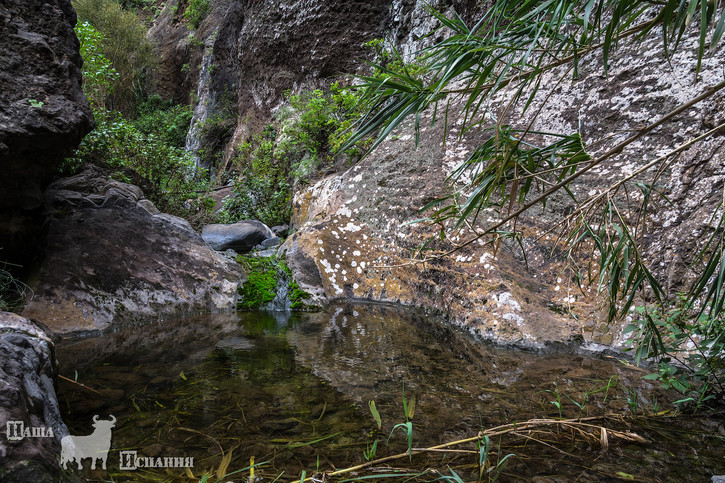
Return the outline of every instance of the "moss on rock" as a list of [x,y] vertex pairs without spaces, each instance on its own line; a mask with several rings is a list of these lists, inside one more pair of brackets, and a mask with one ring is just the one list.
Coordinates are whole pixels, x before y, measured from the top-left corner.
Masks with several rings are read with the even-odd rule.
[[316,306],[307,304],[304,302],[312,296],[300,288],[294,280],[291,271],[284,260],[275,256],[263,258],[255,257],[246,257],[239,255],[236,260],[248,271],[248,280],[238,289],[242,299],[237,305],[237,310],[247,311],[260,309],[275,299],[280,280],[288,282],[288,296],[290,303],[290,309],[297,311],[303,311],[316,310]]

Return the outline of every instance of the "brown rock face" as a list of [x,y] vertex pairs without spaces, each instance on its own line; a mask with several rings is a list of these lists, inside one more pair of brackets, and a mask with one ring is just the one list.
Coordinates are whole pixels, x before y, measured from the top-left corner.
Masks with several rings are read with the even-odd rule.
[[76,176],[60,180],[49,187],[46,194],[48,207],[53,210],[48,219],[47,245],[38,283],[23,312],[25,316],[40,319],[53,330],[60,333],[107,329],[111,324],[199,311],[228,309],[234,307],[238,284],[243,275],[237,264],[220,256],[209,247],[184,219],[157,212],[136,186],[105,179],[91,170]]
[[[497,251],[482,242],[471,244],[450,256],[424,263],[410,263],[411,255],[436,233],[436,228],[405,223],[423,217],[418,210],[432,200],[451,192],[445,179],[480,143],[474,130],[459,139],[460,125],[451,125],[446,138],[440,121],[430,128],[431,112],[421,118],[421,144],[415,148],[411,126],[398,132],[361,163],[347,171],[324,179],[295,195],[293,223],[297,232],[285,243],[289,265],[305,289],[325,299],[368,299],[422,306],[447,314],[451,320],[497,341],[526,345],[579,342],[622,345],[621,325],[607,327],[594,286],[581,293],[564,264],[554,240],[547,232],[573,207],[564,195],[551,199],[546,209],[532,208],[517,226],[524,231],[521,243],[528,255],[525,260],[517,243],[502,243]],[[557,84],[556,71],[546,78],[529,114],[547,97],[548,103],[532,130],[571,134],[580,126],[585,143],[592,144],[592,155],[606,151],[639,127],[655,120],[720,81],[725,52],[722,48],[704,61],[699,83],[693,82],[696,31],[682,42],[682,49],[669,61],[662,55],[660,35],[655,33],[639,45],[622,47],[613,60],[608,78],[603,75],[602,60],[594,55],[581,64],[579,81]],[[671,293],[681,289],[693,275],[688,266],[716,228],[718,204],[722,199],[725,160],[721,133],[685,151],[673,161],[657,182],[669,200],[651,211],[649,232],[644,247],[646,259]],[[721,92],[643,138],[574,183],[573,192],[583,200],[686,141],[723,122],[725,93]],[[443,252],[472,237],[467,230],[449,244],[434,243],[426,248]],[[527,129],[531,119],[514,111],[506,122]],[[492,110],[507,103],[505,93],[489,105]],[[481,214],[483,220],[496,221],[497,213],[488,211]],[[451,120],[459,108],[453,100]]]
[[29,211],[42,206],[42,188],[49,180],[58,164],[69,151],[77,146],[83,137],[94,125],[89,104],[81,89],[79,43],[73,31],[76,16],[69,0],[50,0],[42,2],[7,0],[0,3],[0,103],[0,166],[3,172],[0,182],[0,245],[5,248],[0,256],[4,260],[22,260],[27,257],[28,242],[33,236],[34,219]]

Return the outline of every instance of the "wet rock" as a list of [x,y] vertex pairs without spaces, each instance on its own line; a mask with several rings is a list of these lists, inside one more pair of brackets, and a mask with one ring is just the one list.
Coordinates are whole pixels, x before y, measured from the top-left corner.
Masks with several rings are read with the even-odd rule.
[[[70,479],[63,475],[58,464],[58,457],[60,453],[60,439],[69,433],[61,418],[53,383],[55,375],[54,345],[48,336],[29,320],[12,313],[0,312],[0,425],[3,434],[0,438],[0,455],[2,459],[0,481],[65,481]],[[48,428],[52,430],[54,437],[35,437],[10,440],[7,436],[8,423],[19,420],[25,428]]]
[[261,249],[266,249],[279,246],[282,242],[281,238],[277,236],[273,237],[265,240],[257,246]]
[[213,224],[204,226],[202,230],[202,238],[215,250],[222,251],[231,249],[244,254],[266,240],[275,237],[274,233],[263,223],[255,220],[247,220],[231,224]]
[[277,236],[280,237],[284,237],[286,236],[289,229],[289,225],[285,224],[286,225],[280,225],[271,227],[272,232]]
[[77,176],[58,181],[48,188],[45,199],[48,211],[45,257],[33,294],[22,313],[41,320],[53,330],[60,333],[106,329],[112,325],[203,310],[225,310],[234,307],[237,287],[244,275],[238,265],[213,251],[185,220],[168,214],[152,214],[147,207],[138,206],[144,195],[138,187],[106,179],[91,168]]
[[3,248],[2,260],[25,264],[32,256],[42,219],[37,216],[43,203],[42,190],[65,155],[79,144],[82,138],[93,127],[93,119],[89,104],[81,89],[79,43],[73,31],[76,15],[69,0],[50,0],[42,2],[29,2],[21,0],[10,0],[0,3],[0,165],[2,172],[0,179],[0,244]]

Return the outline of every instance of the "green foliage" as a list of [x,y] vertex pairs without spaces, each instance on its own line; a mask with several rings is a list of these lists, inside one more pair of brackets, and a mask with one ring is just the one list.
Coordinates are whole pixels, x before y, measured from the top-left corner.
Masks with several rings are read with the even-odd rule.
[[194,29],[198,28],[201,22],[208,13],[210,9],[210,4],[209,0],[190,0],[185,12],[184,17]]
[[[291,185],[306,182],[322,168],[332,168],[335,161],[332,153],[352,135],[348,129],[355,120],[357,98],[354,92],[333,84],[329,91],[318,90],[288,97],[290,106],[280,117],[279,124],[270,124],[264,131],[238,147],[232,161],[233,169],[240,173],[235,183],[233,197],[226,202],[221,214],[223,222],[232,222],[250,218],[262,221],[270,226],[288,223],[291,213]],[[203,123],[200,131],[203,147],[202,157],[212,152],[227,141],[232,131],[221,116]],[[349,162],[361,155],[366,140],[353,145],[345,151],[344,156]]]
[[[278,148],[278,156],[292,159],[292,172],[295,179],[304,182],[322,166],[331,166],[335,159],[336,154],[352,134],[350,128],[360,114],[356,109],[358,99],[356,91],[343,88],[337,83],[333,83],[328,91],[318,90],[288,96],[292,112],[287,112],[282,121],[282,131]],[[362,155],[366,140],[351,144],[342,153],[350,163]]]
[[105,92],[99,91],[94,94],[105,97],[103,102],[95,98],[98,107],[117,110],[128,116],[133,116],[138,100],[144,98],[148,89],[148,76],[158,62],[150,42],[146,37],[146,28],[134,11],[123,9],[119,3],[114,0],[74,0],[73,5],[77,12],[81,24],[86,22],[93,26],[102,36],[101,46],[97,46],[100,41],[91,42],[91,45],[96,44],[97,48],[94,56],[101,53],[110,63],[116,75],[98,68],[105,65],[104,60],[99,58],[98,66],[90,69],[89,72],[101,72],[101,79],[109,79],[111,88]]
[[82,71],[84,82],[83,89],[91,104],[100,108],[104,108],[106,96],[113,92],[113,84],[119,79],[119,74],[112,66],[110,61],[103,53],[103,48],[105,36],[86,21],[76,24],[75,31],[80,43],[80,54],[84,61]]
[[77,151],[65,162],[64,169],[66,173],[86,162],[109,168],[129,168],[135,176],[131,180],[142,188],[146,196],[155,203],[160,210],[184,216],[196,211],[193,206],[185,206],[188,199],[197,197],[197,193],[205,189],[204,173],[198,172],[194,162],[184,150],[170,145],[155,135],[143,133],[130,121],[122,117],[119,113],[103,110],[95,110],[96,128],[84,138]]
[[721,312],[716,316],[696,310],[689,303],[686,296],[682,295],[677,304],[648,308],[644,306],[637,307],[635,321],[626,328],[625,332],[634,335],[630,343],[634,346],[636,362],[650,357],[657,362],[657,371],[644,378],[658,380],[666,387],[675,389],[686,397],[676,402],[692,406],[696,410],[713,397],[713,392],[725,394],[725,317]]
[[132,121],[136,128],[141,132],[147,135],[154,135],[163,142],[174,147],[181,148],[185,146],[186,137],[193,114],[192,107],[185,105],[175,105],[172,100],[164,101],[159,95],[152,95],[138,106],[137,117]]
[[256,219],[270,226],[287,223],[291,215],[291,192],[288,180],[289,166],[287,159],[283,158],[278,158],[274,155],[277,132],[270,126],[261,134],[253,137],[251,141],[243,144],[238,151],[234,162],[242,174],[237,180],[233,188],[234,196],[226,201],[223,209],[220,215],[222,220],[228,223],[244,219]]

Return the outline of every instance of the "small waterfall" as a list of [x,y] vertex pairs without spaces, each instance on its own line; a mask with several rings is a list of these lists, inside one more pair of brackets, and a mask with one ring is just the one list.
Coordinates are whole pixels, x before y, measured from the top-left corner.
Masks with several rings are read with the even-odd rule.
[[192,154],[197,166],[206,168],[208,166],[200,166],[200,162],[199,152],[201,145],[201,141],[199,137],[200,132],[200,124],[207,120],[211,111],[212,113],[215,106],[215,97],[211,89],[211,74],[213,70],[213,50],[218,31],[218,27],[205,41],[204,52],[200,68],[199,81],[197,92],[198,101],[194,111],[189,130],[186,137],[185,150]]
[[286,312],[291,311],[291,301],[289,295],[290,276],[283,270],[278,270],[276,294],[274,299],[262,308],[264,311],[279,312]]

